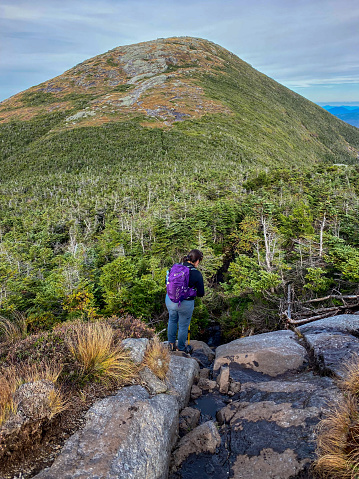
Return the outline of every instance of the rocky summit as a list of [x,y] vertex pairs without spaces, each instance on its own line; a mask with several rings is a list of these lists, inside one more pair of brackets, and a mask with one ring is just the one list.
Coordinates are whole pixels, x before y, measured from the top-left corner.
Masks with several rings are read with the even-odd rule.
[[67,117],[65,123],[67,127],[97,125],[126,118],[137,113],[159,124],[169,125],[176,121],[193,118],[199,118],[208,113],[230,113],[230,109],[220,102],[210,99],[196,82],[194,78],[196,72],[212,74],[225,68],[226,61],[224,57],[231,54],[220,47],[204,40],[191,38],[170,38],[119,47],[79,64],[62,75],[15,96],[3,103],[0,109],[3,123],[13,118],[22,119],[30,119],[41,111],[72,110],[73,101],[80,98],[90,103],[82,110]]

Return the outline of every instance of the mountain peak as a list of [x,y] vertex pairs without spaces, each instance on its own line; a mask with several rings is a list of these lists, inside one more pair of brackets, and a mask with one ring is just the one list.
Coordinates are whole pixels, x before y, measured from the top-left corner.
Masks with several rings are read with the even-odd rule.
[[0,123],[32,121],[43,125],[39,135],[44,131],[55,137],[63,132],[88,127],[85,136],[92,127],[109,127],[124,129],[128,125],[145,128],[144,136],[150,133],[146,131],[153,128],[167,130],[181,138],[187,148],[192,140],[202,145],[201,155],[218,146],[227,154],[230,150],[236,159],[245,157],[248,161],[263,164],[273,161],[285,164],[295,159],[312,162],[319,158],[343,162],[343,158],[353,161],[357,159],[357,132],[319,107],[259,72],[232,53],[210,41],[191,37],[173,37],[130,45],[120,46],[82,62],[59,76],[18,94],[0,104]]
[[219,102],[208,98],[195,79],[200,74],[212,74],[224,69],[229,56],[241,63],[240,59],[223,48],[207,40],[189,37],[173,37],[117,47],[105,53],[84,61],[57,77],[16,95],[0,104],[0,115],[2,123],[14,119],[29,119],[41,112],[50,112],[56,110],[72,110],[75,103],[87,103],[86,108],[68,116],[68,126],[72,127],[99,124],[138,114],[149,120],[148,126],[167,126],[184,119],[197,118],[209,113],[230,113],[229,109]]

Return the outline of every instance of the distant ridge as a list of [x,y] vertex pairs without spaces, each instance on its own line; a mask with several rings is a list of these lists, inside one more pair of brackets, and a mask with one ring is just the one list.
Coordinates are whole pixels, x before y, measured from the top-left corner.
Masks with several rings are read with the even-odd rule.
[[333,115],[349,124],[359,128],[359,106],[335,106],[327,105],[323,107]]

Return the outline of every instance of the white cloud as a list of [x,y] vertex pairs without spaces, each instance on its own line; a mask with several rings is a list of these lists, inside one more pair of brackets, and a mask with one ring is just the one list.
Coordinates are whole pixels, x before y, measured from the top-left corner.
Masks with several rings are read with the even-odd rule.
[[0,6],[0,36],[2,69],[8,73],[1,81],[8,82],[2,89],[8,93],[10,73],[23,69],[23,89],[28,88],[35,77],[26,75],[26,68],[30,73],[36,65],[43,81],[70,68],[81,61],[121,45],[164,37],[185,35],[206,38],[225,47],[264,73],[292,88],[308,88],[312,85],[348,85],[358,82],[359,70],[359,60],[357,50],[359,43],[359,4],[357,0],[257,0],[250,2],[246,0],[180,0],[104,0],[100,2],[89,0],[32,0],[31,5],[26,0],[6,0]]
[[355,84],[359,84],[359,75],[353,77],[349,77],[341,76],[343,77],[325,78],[314,78],[296,81],[295,80],[283,81],[282,83],[286,85],[289,88],[308,88],[312,86],[319,85],[332,85]]

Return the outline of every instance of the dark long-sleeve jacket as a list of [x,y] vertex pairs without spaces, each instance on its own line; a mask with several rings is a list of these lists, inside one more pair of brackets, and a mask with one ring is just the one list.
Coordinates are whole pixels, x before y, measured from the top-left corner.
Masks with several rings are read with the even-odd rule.
[[[183,264],[188,267],[190,268],[189,285],[189,287],[194,287],[197,291],[197,296],[199,297],[203,297],[204,295],[204,286],[203,277],[200,271],[197,270],[192,264],[188,262],[184,262]],[[189,298],[189,300],[193,300],[196,298]]]

